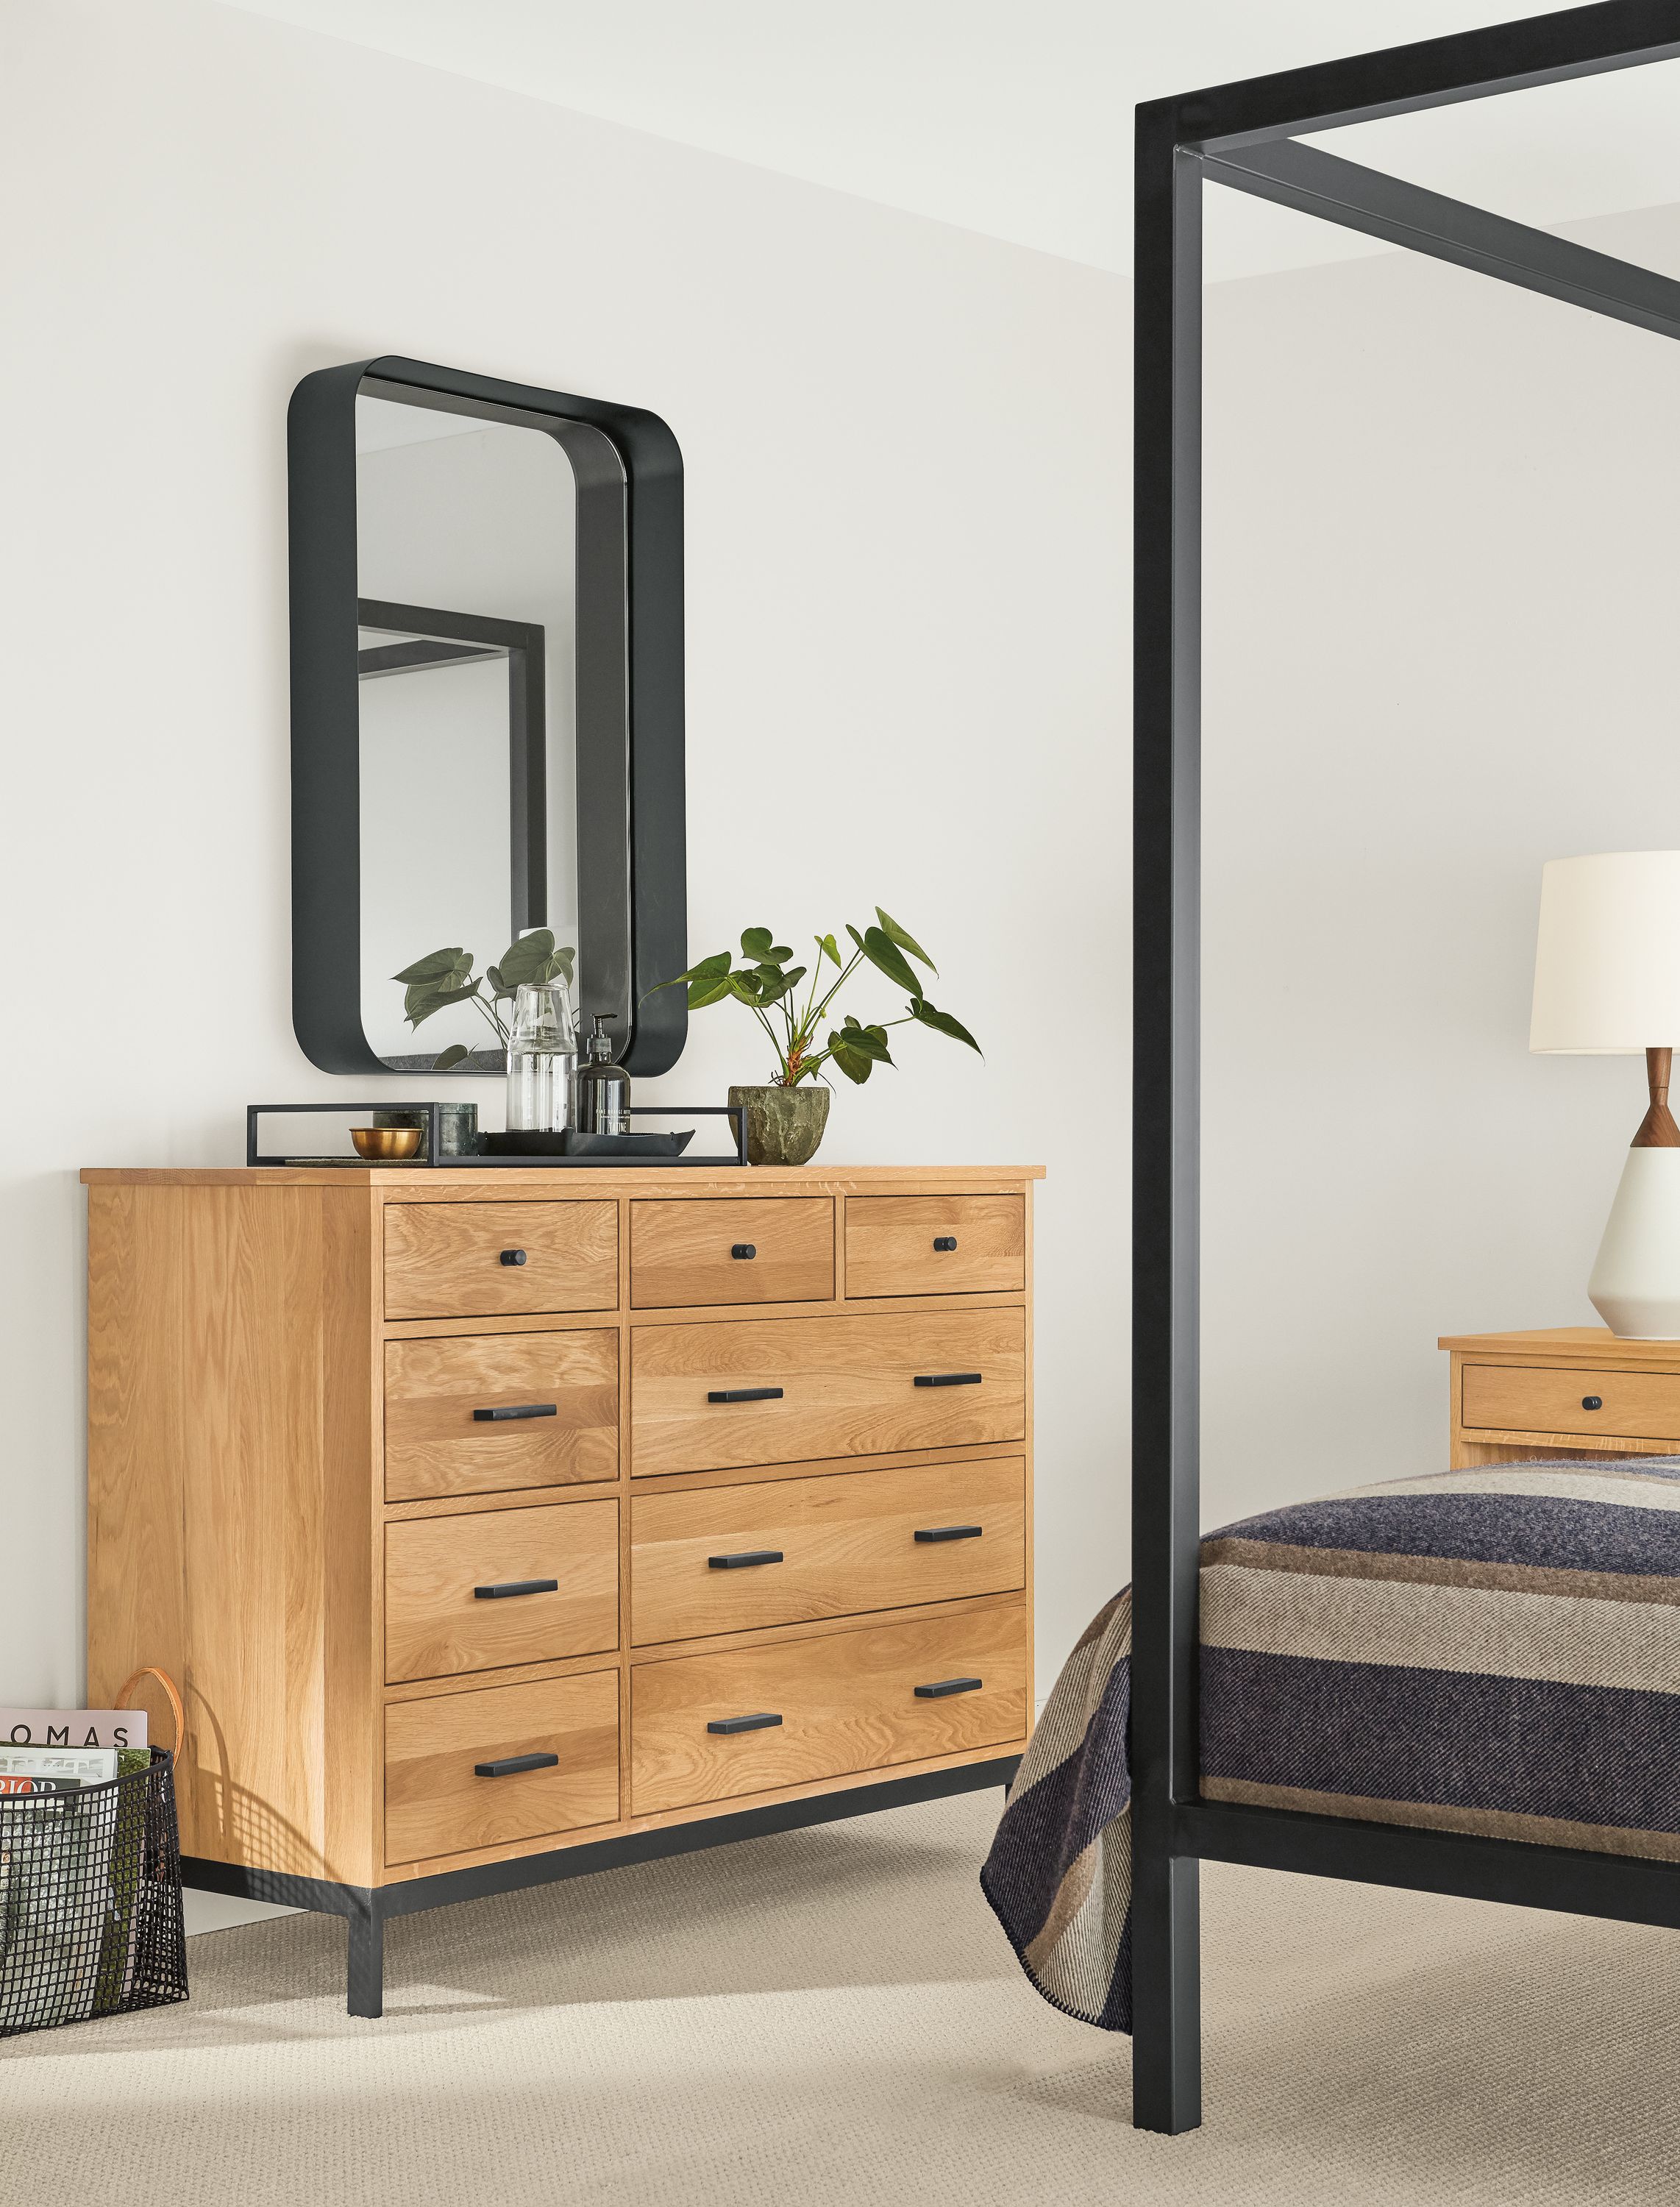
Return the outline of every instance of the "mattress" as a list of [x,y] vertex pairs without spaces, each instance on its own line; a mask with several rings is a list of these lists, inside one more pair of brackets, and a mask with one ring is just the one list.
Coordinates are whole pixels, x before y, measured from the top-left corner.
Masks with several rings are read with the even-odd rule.
[[[1254,1516],[1205,1537],[1201,1552],[1199,1617],[1200,1791],[1205,1798],[1680,1862],[1680,1457],[1596,1457],[1491,1466],[1372,1486]],[[1057,2007],[1107,2030],[1130,2030],[1130,1592],[1121,1592],[1093,1621],[1062,1669],[1018,1773],[982,1877],[983,1887],[1032,1983]]]

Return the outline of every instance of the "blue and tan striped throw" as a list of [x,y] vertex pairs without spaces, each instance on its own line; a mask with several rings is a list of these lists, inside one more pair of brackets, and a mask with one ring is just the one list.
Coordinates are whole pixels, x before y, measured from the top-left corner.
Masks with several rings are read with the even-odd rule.
[[[1205,1797],[1680,1862],[1680,1457],[1599,1457],[1498,1465],[1394,1482],[1257,1516],[1204,1539],[1200,1570],[1200,1788]],[[1103,1610],[1064,1666],[1013,1784],[981,1883],[1032,1982],[1052,2004],[1105,2029],[1129,2030],[1129,1591]]]

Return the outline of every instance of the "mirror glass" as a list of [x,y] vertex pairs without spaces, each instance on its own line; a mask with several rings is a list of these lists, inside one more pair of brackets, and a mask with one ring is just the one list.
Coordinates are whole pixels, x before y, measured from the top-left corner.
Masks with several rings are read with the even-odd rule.
[[552,930],[556,947],[575,949],[578,941],[577,592],[577,478],[566,448],[550,429],[433,404],[410,404],[363,388],[356,398],[362,1026],[374,1050],[395,1069],[432,1069],[441,1053],[463,1072],[499,1072],[504,1062],[496,1024],[477,1002],[451,1002],[411,1025],[410,986],[393,978],[445,949],[458,953],[453,978],[484,976],[515,941],[535,929]]

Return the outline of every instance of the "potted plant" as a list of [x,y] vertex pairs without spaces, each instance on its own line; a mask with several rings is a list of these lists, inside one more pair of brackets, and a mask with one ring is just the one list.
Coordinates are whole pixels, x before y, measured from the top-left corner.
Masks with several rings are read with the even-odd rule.
[[[962,1023],[927,1000],[912,960],[936,975],[937,968],[919,943],[878,906],[876,924],[861,932],[846,924],[855,950],[843,959],[834,934],[817,936],[812,965],[789,966],[793,951],[777,943],[768,928],[750,927],[741,935],[741,965],[726,951],[712,955],[661,986],[686,984],[691,1011],[731,998],[747,1005],[762,1028],[776,1056],[777,1078],[762,1085],[730,1086],[729,1102],[746,1108],[749,1158],[753,1164],[803,1165],[816,1152],[826,1125],[831,1094],[825,1068],[831,1064],[857,1086],[866,1082],[876,1064],[894,1065],[887,1038],[889,1028],[913,1022],[980,1050]],[[818,1040],[837,996],[862,964],[868,962],[909,993],[906,1011],[898,1019],[865,1025],[850,1014]],[[796,992],[810,975],[802,1002]]]

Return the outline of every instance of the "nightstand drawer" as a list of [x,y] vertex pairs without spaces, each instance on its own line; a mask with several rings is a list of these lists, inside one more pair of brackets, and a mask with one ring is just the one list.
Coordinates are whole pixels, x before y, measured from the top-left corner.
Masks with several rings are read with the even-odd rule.
[[1025,1432],[1025,1313],[1018,1307],[642,1326],[632,1331],[631,1469],[637,1474],[693,1471],[1018,1440]]
[[1680,1438],[1680,1374],[1572,1367],[1560,1369],[1466,1363],[1462,1373],[1462,1422],[1464,1427],[1666,1441]]
[[638,1200],[631,1203],[631,1301],[638,1308],[829,1300],[834,1293],[834,1199],[826,1197],[756,1199]]
[[632,1638],[638,1645],[839,1617],[1021,1588],[1025,1582],[1024,1462],[1010,1457],[642,1494],[632,1502],[631,1592]]
[[1026,1611],[1017,1606],[638,1666],[631,1673],[631,1810],[636,1815],[767,1791],[1020,1739],[1026,1728]]
[[513,1315],[614,1308],[618,1301],[618,1206],[611,1201],[537,1201],[523,1202],[392,1203],[385,1210],[385,1313],[387,1319]]
[[618,1503],[604,1500],[398,1521],[386,1524],[385,1576],[386,1675],[391,1684],[615,1649],[618,1643]]
[[[390,1704],[385,1713],[385,1859],[393,1864],[505,1845],[576,1827],[614,1821],[619,1814],[619,1676],[615,1670]],[[517,1764],[530,1757],[526,1767],[484,1771],[479,1766]]]
[[924,1197],[852,1197],[846,1206],[846,1295],[850,1298],[968,1292],[1019,1292],[1025,1283],[1025,1208],[1024,1197],[1012,1194]]
[[619,1336],[615,1329],[590,1327],[544,1333],[497,1334],[387,1342],[384,1350],[385,1494],[388,1501],[500,1492],[613,1479],[618,1471]]

